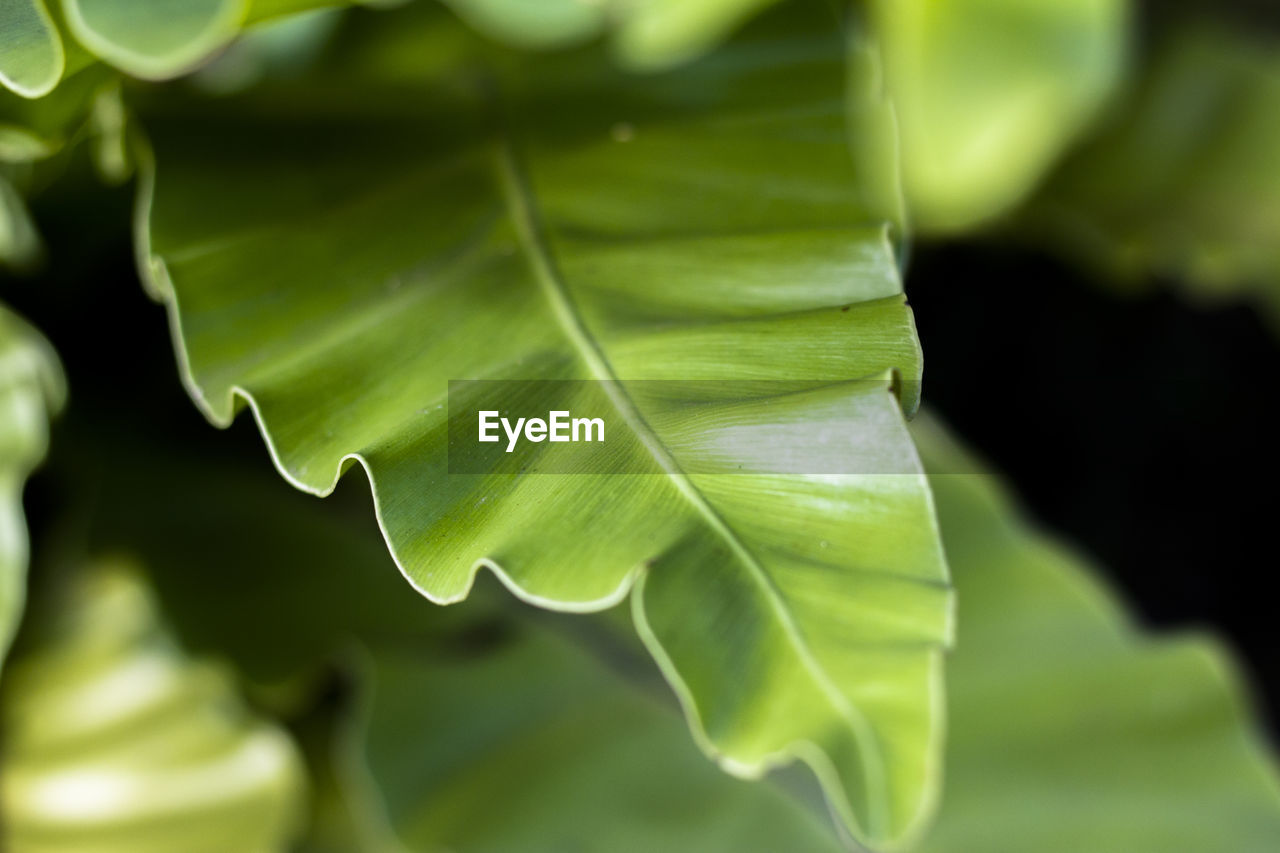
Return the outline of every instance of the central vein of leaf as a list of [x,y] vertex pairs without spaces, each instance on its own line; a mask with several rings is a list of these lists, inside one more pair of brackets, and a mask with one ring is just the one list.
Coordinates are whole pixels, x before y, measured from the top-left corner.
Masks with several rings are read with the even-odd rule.
[[609,401],[679,490],[716,534],[720,535],[760,587],[812,677],[850,727],[860,747],[869,807],[868,829],[876,834],[889,824],[888,803],[883,793],[886,783],[883,757],[867,720],[832,683],[812,651],[783,596],[761,564],[690,479],[646,421],[618,378],[598,342],[585,324],[551,255],[529,184],[510,142],[499,144],[496,153],[499,182],[522,248],[558,322],[595,377],[603,382]]

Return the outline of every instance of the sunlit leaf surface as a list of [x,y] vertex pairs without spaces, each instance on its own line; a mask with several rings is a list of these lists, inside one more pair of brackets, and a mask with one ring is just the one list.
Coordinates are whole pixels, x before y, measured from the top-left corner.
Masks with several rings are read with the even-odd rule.
[[[261,87],[240,98],[144,110],[156,153],[154,191],[143,194],[141,251],[153,291],[169,303],[188,386],[212,421],[227,424],[242,403],[252,404],[281,472],[298,487],[323,495],[352,461],[369,471],[381,526],[401,571],[424,594],[441,603],[463,598],[479,568],[489,568],[525,599],[562,610],[602,609],[632,591],[639,629],[682,699],[698,740],[730,772],[753,777],[775,763],[800,756],[818,772],[842,821],[870,840],[900,839],[917,828],[932,803],[940,767],[941,649],[950,634],[950,600],[926,489],[887,378],[896,369],[908,408],[918,390],[919,352],[883,221],[861,210],[846,124],[842,33],[820,6],[796,6],[678,74],[629,78],[593,52],[535,59],[477,49],[466,30],[424,7],[357,17],[327,66],[300,83]],[[655,474],[449,475],[444,437],[448,379],[623,379],[610,396],[623,448],[584,458],[582,471],[636,462]],[[810,474],[767,474],[747,455],[725,457],[726,436],[759,435],[754,451],[808,444],[816,422],[834,439]],[[794,383],[807,393],[727,401],[716,383],[744,379]],[[702,380],[698,397],[657,402],[631,393],[636,380]],[[855,460],[872,457],[890,473],[846,473]],[[546,398],[546,404],[571,410],[575,400]]]
[[22,505],[22,490],[27,477],[46,452],[49,432],[48,418],[62,406],[65,396],[64,380],[56,357],[43,338],[0,304],[0,665],[4,659],[21,613],[24,600],[28,551],[27,534]]
[[254,719],[239,702],[223,672],[185,658],[164,635],[147,592],[127,567],[106,563],[80,579],[44,612],[22,646],[0,694],[4,762],[0,769],[0,829],[5,849],[14,853],[213,853],[284,850],[296,824],[305,782],[293,745],[280,730]]

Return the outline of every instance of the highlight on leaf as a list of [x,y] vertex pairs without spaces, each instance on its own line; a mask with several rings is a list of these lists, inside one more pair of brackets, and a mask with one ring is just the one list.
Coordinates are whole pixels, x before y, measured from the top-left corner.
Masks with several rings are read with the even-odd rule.
[[0,821],[6,848],[18,851],[81,851],[85,853],[153,853],[282,849],[296,831],[306,784],[296,749],[281,729],[249,715],[224,672],[186,658],[165,635],[147,591],[129,565],[107,561],[88,568],[55,598],[24,638],[0,695],[5,760],[0,769]]

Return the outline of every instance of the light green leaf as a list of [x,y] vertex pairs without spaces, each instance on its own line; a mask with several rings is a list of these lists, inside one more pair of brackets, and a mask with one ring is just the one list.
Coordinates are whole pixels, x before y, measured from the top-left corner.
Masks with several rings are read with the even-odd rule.
[[22,270],[32,267],[43,256],[43,245],[22,197],[17,189],[0,173],[0,269],[7,268]]
[[897,115],[903,155],[903,180],[913,226],[924,232],[949,233],[975,227],[1006,211],[1024,198],[1096,115],[1119,82],[1124,65],[1129,2],[1115,0],[869,0],[871,28],[878,41],[885,83]]
[[607,31],[616,56],[624,65],[639,69],[661,69],[694,59],[725,39],[736,26],[777,0],[544,0],[535,4],[522,0],[444,0],[462,19],[487,35],[522,48],[545,49],[580,43]]
[[41,97],[53,89],[62,75],[65,61],[61,38],[42,0],[0,0],[0,83],[19,95],[29,98]]
[[[842,35],[821,10],[798,6],[679,74],[629,78],[592,54],[538,59],[476,53],[465,30],[434,16],[420,28],[415,10],[360,18],[350,47],[306,83],[147,118],[157,154],[154,193],[143,193],[140,250],[153,290],[168,300],[187,385],[212,421],[225,425],[244,402],[253,406],[281,472],[298,487],[323,495],[354,461],[368,471],[382,528],[400,569],[419,590],[438,603],[462,599],[479,569],[488,568],[528,601],[564,610],[595,610],[617,602],[631,591],[641,633],[679,693],[701,745],[728,770],[746,777],[798,756],[815,767],[841,819],[870,840],[900,839],[917,828],[934,800],[941,726],[941,649],[950,635],[950,600],[927,492],[886,375],[899,370],[906,404],[913,407],[920,370],[917,344],[883,221],[860,210],[846,131]],[[449,475],[444,438],[447,381],[473,378],[624,379],[608,393],[629,452],[659,473],[626,475]],[[770,474],[704,450],[739,423],[801,448],[819,421],[836,437],[820,475]],[[716,400],[716,381],[773,380],[815,390],[772,399]],[[699,400],[655,401],[631,393],[640,379],[702,380]],[[897,474],[840,474],[868,452]]]
[[374,657],[366,675],[369,696],[354,728],[347,764],[352,780],[369,779],[371,802],[409,850],[512,851],[608,850],[612,853],[671,851],[843,851],[823,816],[769,783],[751,783],[722,776],[699,756],[674,709],[608,670],[577,647],[545,630],[522,626],[497,649],[480,656],[443,649],[432,655],[385,651]]
[[179,0],[62,0],[67,25],[78,40],[101,59],[134,76],[146,79],[168,79],[195,69],[228,45],[247,24],[315,9],[349,4],[350,0]]
[[1193,296],[1209,299],[1243,295],[1255,295],[1280,315],[1280,43],[1262,44],[1246,36],[1199,29],[1179,32],[1163,46],[1137,87],[1126,97],[1102,132],[1070,160],[1041,195],[1027,209],[1018,225],[1037,239],[1091,263],[1120,281],[1135,284],[1160,276],[1184,282]]
[[17,625],[24,602],[28,544],[22,505],[22,491],[26,478],[43,457],[47,448],[50,416],[61,408],[65,398],[65,385],[57,358],[45,340],[24,322],[0,305],[0,661],[2,665]]
[[284,733],[248,715],[221,671],[186,659],[165,637],[146,592],[127,567],[107,563],[77,581],[39,620],[6,680],[0,710],[4,734],[5,761],[0,770],[0,817],[5,849],[20,853],[185,853],[283,850],[296,825],[304,781],[298,756]]
[[190,70],[231,40],[238,31],[248,9],[249,0],[63,0],[63,8],[68,27],[78,40],[102,59],[135,76],[154,79],[162,79]]
[[1280,790],[1275,767],[1251,717],[1236,667],[1217,641],[1195,634],[1156,639],[1136,630],[1084,560],[1019,519],[999,483],[978,471],[981,466],[928,419],[918,418],[912,429],[929,468],[945,543],[957,586],[961,632],[949,668],[947,780],[938,822],[920,849],[924,853],[1081,853],[1220,853],[1266,853],[1280,836]]

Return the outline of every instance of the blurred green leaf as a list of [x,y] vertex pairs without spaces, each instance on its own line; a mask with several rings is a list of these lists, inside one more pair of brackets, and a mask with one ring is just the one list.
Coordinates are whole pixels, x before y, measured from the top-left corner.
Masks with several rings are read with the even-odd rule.
[[1247,36],[1197,26],[1176,32],[1155,55],[1141,82],[1126,97],[1096,138],[1079,151],[1024,213],[1017,226],[1037,239],[1099,268],[1115,280],[1135,284],[1157,277],[1182,282],[1193,296],[1208,299],[1251,295],[1280,315],[1280,43],[1265,44]]
[[615,853],[658,851],[842,851],[822,813],[808,808],[773,785],[726,778],[701,758],[673,708],[620,677],[575,646],[547,630],[524,626],[495,651],[426,655],[385,649],[373,657],[367,673],[369,697],[356,725],[348,766],[353,779],[368,778],[375,807],[409,850],[512,851],[606,850]]
[[296,826],[304,783],[296,750],[283,732],[248,715],[221,671],[186,659],[164,635],[145,589],[127,566],[107,563],[78,578],[34,620],[0,694],[5,760],[0,770],[0,823],[5,849],[18,853],[183,853],[283,850]]
[[91,60],[89,54],[135,77],[154,80],[176,77],[199,67],[228,46],[245,27],[263,21],[319,9],[349,5],[360,0],[144,0],[61,0],[61,8],[67,29],[88,52],[73,64],[78,67]]
[[913,423],[913,432],[929,469],[945,544],[957,587],[961,631],[948,670],[948,774],[938,822],[919,850],[931,853],[1081,853],[1220,853],[1266,853],[1280,837],[1280,786],[1273,763],[1249,713],[1240,679],[1228,654],[1211,638],[1189,635],[1158,639],[1136,629],[1084,560],[1020,519],[998,481],[979,472],[981,465],[928,418]]
[[[799,756],[816,768],[842,821],[878,842],[910,834],[930,808],[938,772],[942,647],[950,632],[950,601],[926,489],[886,375],[901,370],[906,406],[914,406],[920,357],[885,225],[856,205],[860,181],[848,149],[843,39],[833,18],[799,5],[676,75],[626,76],[594,52],[536,59],[479,49],[465,30],[423,9],[364,16],[324,73],[236,98],[152,108],[146,118],[157,158],[154,194],[145,195],[140,249],[153,290],[168,300],[188,387],[212,421],[225,425],[246,401],[253,406],[281,472],[299,488],[325,495],[352,461],[368,470],[381,525],[402,572],[438,603],[464,598],[478,568],[489,568],[528,601],[564,610],[600,610],[632,591],[641,633],[682,697],[698,739],[728,770],[747,777]],[[778,380],[821,391],[733,403],[705,396],[660,415],[624,382],[610,392],[631,453],[661,475],[448,475],[444,435],[447,380],[461,378],[608,379]],[[817,419],[849,439],[829,448],[832,471],[869,448],[899,475],[776,475],[716,460],[705,449],[737,423],[803,447]],[[676,452],[713,473],[685,474],[672,460]]]
[[65,386],[58,360],[46,341],[22,320],[0,305],[0,665],[4,660],[21,614],[25,595],[28,543],[22,504],[22,490],[28,475],[44,456],[48,445],[49,417],[62,407],[65,397]]
[[912,225],[924,234],[952,233],[974,228],[1011,209],[1029,193],[1089,124],[1120,83],[1125,62],[1129,2],[1121,0],[869,0],[869,24],[878,44],[884,82],[898,119],[904,186]]
[[12,183],[0,173],[0,270],[6,267],[22,270],[32,268],[43,255],[43,246],[24,200]]
[[464,20],[486,34],[513,45],[528,48],[560,47],[584,41],[608,31],[615,55],[625,65],[639,69],[661,69],[692,60],[725,39],[738,25],[778,0],[544,0],[535,4],[523,0],[445,0]]
[[0,0],[0,83],[23,97],[36,98],[46,94],[56,85],[62,74],[65,60],[60,35],[42,0]]

